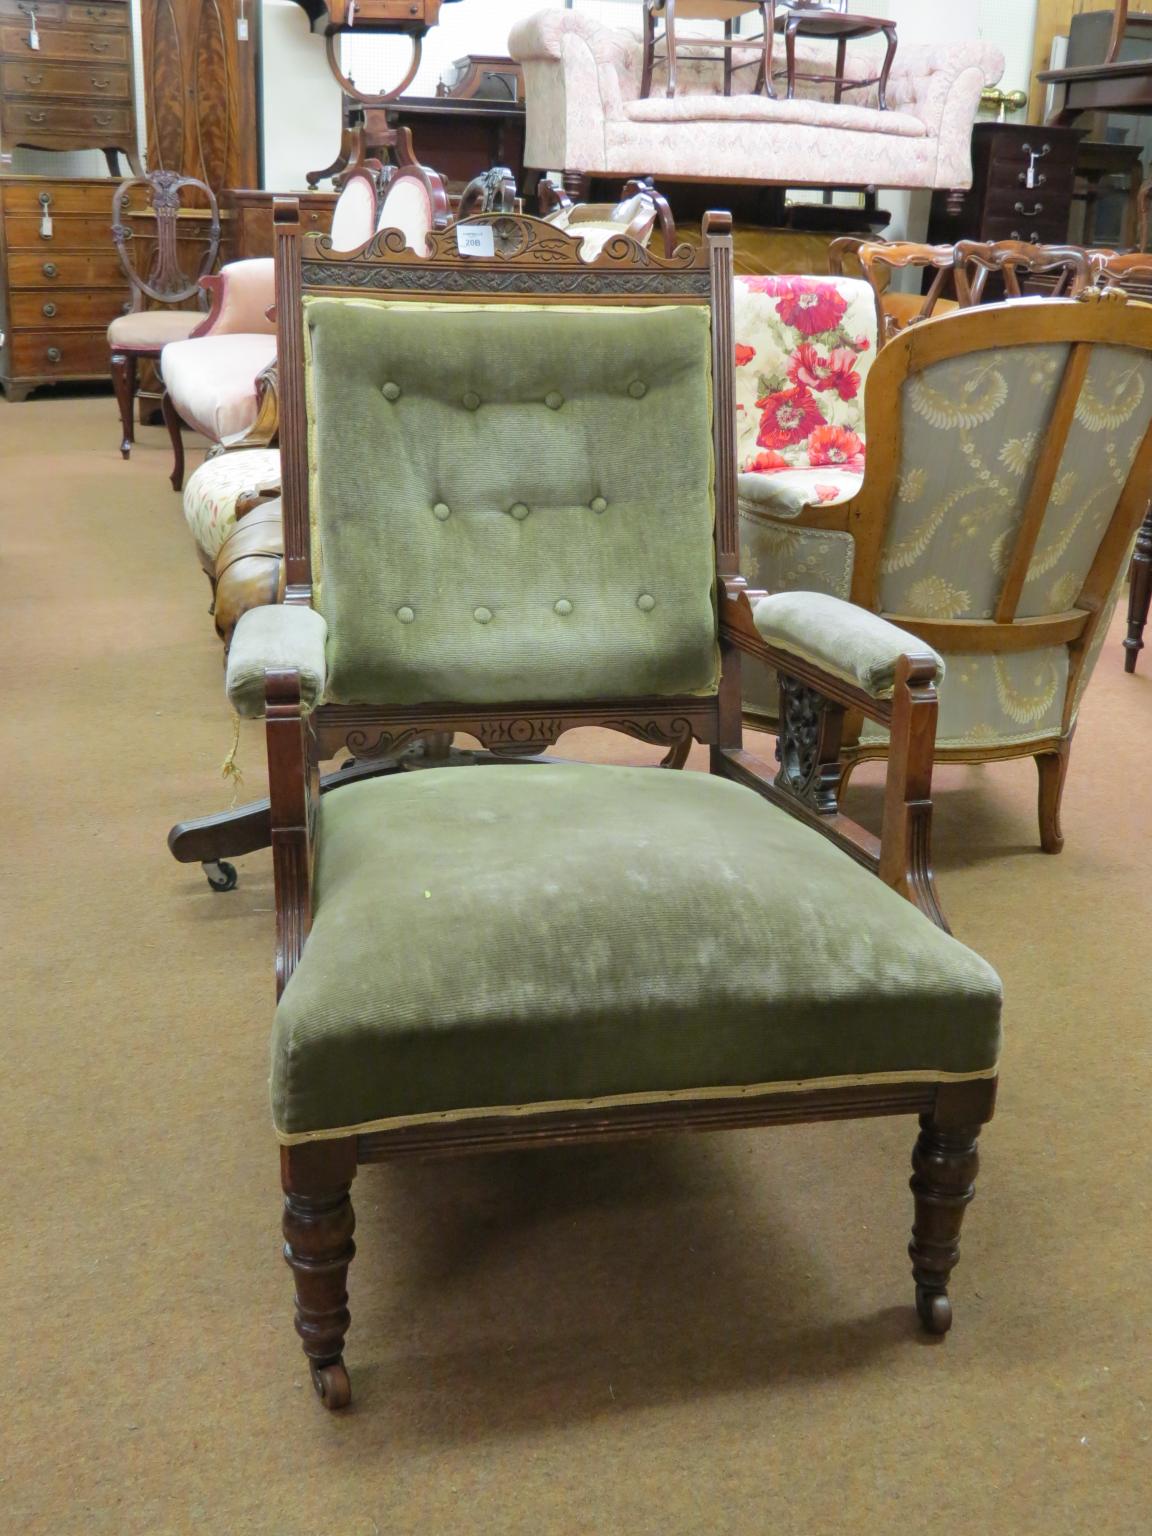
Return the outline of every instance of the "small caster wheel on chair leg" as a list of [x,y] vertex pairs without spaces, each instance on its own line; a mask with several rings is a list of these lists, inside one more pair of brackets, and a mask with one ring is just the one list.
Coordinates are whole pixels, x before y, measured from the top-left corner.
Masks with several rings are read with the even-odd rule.
[[944,1335],[951,1328],[953,1319],[950,1299],[945,1292],[931,1290],[919,1284],[916,1288],[916,1306],[919,1317],[925,1329],[934,1335]]
[[313,1385],[323,1406],[331,1411],[347,1407],[351,1400],[350,1379],[341,1358],[333,1362],[322,1365],[310,1361],[310,1372]]
[[235,889],[238,882],[238,874],[235,866],[228,862],[222,861],[206,861],[202,862],[202,868],[210,886],[215,892],[226,892]]

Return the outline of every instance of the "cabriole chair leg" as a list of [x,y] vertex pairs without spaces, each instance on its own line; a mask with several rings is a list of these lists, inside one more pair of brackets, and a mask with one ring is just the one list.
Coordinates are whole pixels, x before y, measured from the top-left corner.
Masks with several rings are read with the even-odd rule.
[[121,458],[128,459],[134,442],[134,408],[137,380],[136,358],[131,354],[113,353],[110,358],[110,371],[120,414],[122,429],[122,440],[120,446]]
[[312,1383],[324,1407],[334,1410],[348,1406],[351,1399],[350,1381],[342,1357],[345,1336],[350,1323],[346,1285],[348,1269],[356,1250],[352,1238],[355,1222],[349,1191],[356,1171],[356,1145],[354,1137],[282,1147],[281,1172],[285,1199],[283,1217],[284,1255],[295,1276],[295,1326],[309,1361]]
[[170,478],[174,491],[181,492],[183,485],[185,464],[182,431],[182,422],[167,390],[162,394],[162,411],[165,424],[168,430],[173,450],[173,470]]
[[1039,776],[1038,793],[1038,813],[1041,847],[1046,853],[1057,854],[1063,849],[1064,841],[1061,825],[1061,805],[1069,761],[1071,741],[1066,738],[1056,751],[1035,754],[1035,760]]

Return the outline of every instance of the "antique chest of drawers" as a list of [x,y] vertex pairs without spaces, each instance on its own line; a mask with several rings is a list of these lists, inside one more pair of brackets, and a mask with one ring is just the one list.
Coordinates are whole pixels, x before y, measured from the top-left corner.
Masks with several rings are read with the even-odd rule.
[[940,190],[933,195],[927,241],[950,244],[962,239],[996,241],[1009,239],[1048,244],[1067,242],[1078,144],[1085,134],[1079,129],[1003,123],[981,123],[974,126],[972,139],[973,183],[956,210],[954,195]]
[[103,149],[113,176],[120,175],[117,154],[122,152],[138,174],[137,131],[133,92],[133,45],[129,0],[0,0],[0,139],[6,151],[18,147],[52,150]]
[[108,323],[130,307],[130,291],[111,240],[111,206],[115,183],[110,180],[53,179],[29,176],[0,176],[0,329],[5,334],[0,349],[0,381],[9,400],[21,400],[36,386],[62,381],[109,378],[109,351],[105,334]]

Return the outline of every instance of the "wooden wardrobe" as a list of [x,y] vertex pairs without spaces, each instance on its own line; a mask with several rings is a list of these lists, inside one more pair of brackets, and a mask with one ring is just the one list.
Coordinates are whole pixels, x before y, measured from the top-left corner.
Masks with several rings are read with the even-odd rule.
[[147,153],[150,168],[174,170],[203,180],[219,194],[226,188],[260,186],[261,163],[259,64],[260,0],[142,0],[142,26],[147,103]]

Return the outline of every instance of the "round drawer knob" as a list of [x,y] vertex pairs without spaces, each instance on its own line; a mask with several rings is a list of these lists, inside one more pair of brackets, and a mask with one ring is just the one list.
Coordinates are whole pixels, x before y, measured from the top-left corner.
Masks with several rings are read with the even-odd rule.
[[57,306],[51,302],[47,302],[42,307],[42,314],[48,318],[53,318],[57,313]]
[[42,273],[46,278],[53,279],[58,276],[58,266],[54,263],[49,262],[42,265]]
[[52,363],[56,363],[61,362],[62,354],[60,349],[54,346],[48,348],[46,354],[47,360]]

